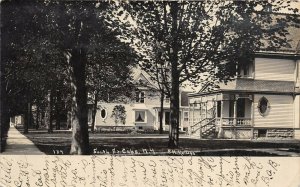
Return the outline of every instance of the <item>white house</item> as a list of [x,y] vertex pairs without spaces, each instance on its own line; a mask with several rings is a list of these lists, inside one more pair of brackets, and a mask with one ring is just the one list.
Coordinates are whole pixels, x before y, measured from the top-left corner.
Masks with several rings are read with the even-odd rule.
[[[114,102],[107,103],[101,102],[98,104],[98,108],[96,115],[95,124],[95,128],[99,130],[114,129],[125,129],[150,130],[150,131],[159,129],[160,102],[160,93],[156,85],[145,72],[139,71],[134,78],[134,82],[137,86],[138,90],[135,92],[136,97],[127,103],[112,103]],[[189,124],[188,123],[189,119],[188,102],[187,92],[181,91],[180,94],[180,130],[183,131],[187,129]],[[168,131],[170,123],[170,102],[169,98],[164,98],[163,125],[163,130]],[[112,115],[114,107],[119,106],[119,105],[124,106],[126,113],[126,117],[124,122],[119,121],[115,121],[115,119]],[[91,122],[91,112],[90,117],[89,121]],[[143,86],[140,86],[141,81]]]
[[263,137],[270,138],[291,138],[300,139],[300,58],[299,47],[300,33],[299,28],[294,37],[294,47],[271,52],[269,51],[263,51],[257,52],[253,61],[246,67],[240,69],[235,80],[225,84],[219,85],[219,88],[211,92],[200,91],[202,92],[189,95],[190,111],[190,124],[189,131],[191,136],[199,138],[231,138],[235,139],[244,138],[250,139]]

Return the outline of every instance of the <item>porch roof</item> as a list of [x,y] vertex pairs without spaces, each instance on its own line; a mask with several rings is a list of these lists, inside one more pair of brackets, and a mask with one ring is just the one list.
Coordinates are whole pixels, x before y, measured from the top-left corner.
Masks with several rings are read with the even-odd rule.
[[143,103],[137,103],[139,104],[134,104],[134,107],[133,105],[132,110],[148,110],[148,107]]
[[294,93],[295,91],[295,86],[293,81],[282,81],[262,80],[257,80],[249,79],[239,78],[235,80],[227,83],[227,85],[225,84],[221,84],[220,87],[220,91],[231,91],[229,90],[236,91],[241,91],[246,92],[244,91],[251,92],[269,92],[288,93]]
[[296,93],[294,94],[300,93],[295,88],[294,82],[292,81],[283,81],[263,80],[259,80],[240,78],[238,78],[234,80],[227,83],[227,84],[223,83],[219,84],[219,88],[215,89],[214,91],[208,92],[201,92],[193,94],[189,94],[190,98],[191,97],[199,95],[204,95],[216,93],[229,91],[230,92],[238,92],[259,93],[270,93],[287,94],[291,94]]

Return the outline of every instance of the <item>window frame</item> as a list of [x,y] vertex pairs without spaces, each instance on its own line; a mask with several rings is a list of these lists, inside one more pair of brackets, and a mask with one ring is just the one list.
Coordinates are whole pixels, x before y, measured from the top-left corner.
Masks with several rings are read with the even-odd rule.
[[[108,114],[107,109],[103,108],[101,108],[100,112],[100,116],[102,120],[105,120],[107,118]],[[102,113],[103,109],[105,111],[105,115],[106,116],[102,117]]]
[[[260,115],[264,117],[268,115],[270,111],[270,107],[271,108],[269,100],[265,97],[264,96],[259,99],[257,109],[258,107],[258,113],[259,111]],[[264,111],[262,111],[262,101],[266,102],[263,104],[266,104]]]
[[136,103],[145,103],[145,91],[136,91]]
[[[188,122],[189,120],[189,112],[187,111],[183,111],[183,120],[184,122]],[[187,116],[184,115],[187,114]],[[187,119],[187,120],[186,121],[186,119]]]
[[[147,114],[146,110],[135,110],[134,115],[134,122],[137,123],[147,123]],[[137,117],[137,112],[144,112],[144,121],[137,121],[138,115]]]
[[169,104],[170,102],[170,97],[166,95],[165,98],[165,102]]
[[[164,114],[164,125],[166,126],[170,126],[171,124],[171,112],[169,111],[165,111]],[[167,118],[167,114],[168,112],[168,116]]]

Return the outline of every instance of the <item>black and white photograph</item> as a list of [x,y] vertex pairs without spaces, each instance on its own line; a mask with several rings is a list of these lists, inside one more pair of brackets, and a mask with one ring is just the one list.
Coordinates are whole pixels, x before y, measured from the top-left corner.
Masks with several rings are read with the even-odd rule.
[[[0,111],[1,115],[0,178],[0,186],[168,186],[278,186],[275,177],[279,175],[279,167],[287,167],[280,163],[280,158],[294,159],[300,156],[300,2],[285,0],[225,0],[181,1],[110,1],[88,0],[1,0],[1,104]],[[110,182],[103,183],[101,176],[93,177],[93,182],[87,182],[70,171],[74,176],[70,183],[63,180],[63,175],[58,174],[65,183],[58,183],[57,174],[41,174],[54,163],[63,163],[60,169],[70,167],[63,158],[90,158],[78,163],[84,166],[82,172],[88,167],[95,174],[95,164],[110,162],[116,168],[105,170]],[[42,183],[35,182],[30,185],[29,173],[24,179],[24,163],[16,162],[21,172],[17,181],[12,181],[13,159],[22,157],[39,159],[46,158],[58,160],[42,161],[41,171],[33,170],[31,177],[41,176]],[[125,166],[125,160],[137,167],[144,169],[143,161],[148,162],[144,172],[138,172],[141,177],[131,176],[131,165],[120,178],[125,181],[119,183],[112,171]],[[179,162],[183,168],[193,159],[196,170],[185,169],[190,175],[177,184],[175,174],[186,176],[169,165]],[[164,176],[164,169],[153,173],[154,164],[161,167],[168,163],[167,175],[172,175],[173,183],[158,180],[156,174],[162,172],[159,177]],[[224,175],[222,165],[230,163],[228,173]],[[126,177],[144,181],[127,183]],[[217,169],[217,178],[210,178]],[[149,177],[155,177],[156,182],[151,183]],[[299,159],[295,159],[294,165],[300,165]],[[140,161],[131,161],[136,155]],[[300,166],[296,167],[295,172],[300,172]],[[164,158],[169,161],[162,161],[157,158]],[[30,159],[33,165],[36,159]]]

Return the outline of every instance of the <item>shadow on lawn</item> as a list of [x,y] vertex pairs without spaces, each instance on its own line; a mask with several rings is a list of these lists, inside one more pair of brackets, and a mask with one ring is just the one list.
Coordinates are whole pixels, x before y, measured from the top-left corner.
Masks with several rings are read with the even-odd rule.
[[[136,155],[140,156],[144,155],[151,156],[168,155],[177,156],[181,156],[184,151],[188,152],[191,151],[197,156],[281,156],[287,152],[291,153],[294,155],[300,156],[300,141],[290,140],[281,141],[279,140],[274,141],[240,140],[221,140],[217,139],[213,140],[201,140],[185,138],[180,138],[180,146],[178,150],[178,154],[172,154],[168,148],[168,140],[167,136],[151,135],[146,135],[142,138],[138,138],[129,134],[115,135],[118,137],[114,137],[111,135],[107,136],[106,134],[90,134],[90,154],[95,154],[99,155],[108,154],[112,154],[114,149],[116,154],[119,155]],[[30,133],[25,135],[44,153],[50,155],[61,154],[68,155],[70,151],[71,141],[71,133],[54,133],[50,134],[40,133]],[[283,154],[276,154],[276,152],[281,152],[281,149]],[[142,150],[149,150],[146,154]],[[265,151],[268,149],[273,151]],[[182,155],[189,155],[188,153]],[[149,151],[153,149],[153,152]],[[139,154],[134,153],[135,151]]]

